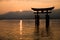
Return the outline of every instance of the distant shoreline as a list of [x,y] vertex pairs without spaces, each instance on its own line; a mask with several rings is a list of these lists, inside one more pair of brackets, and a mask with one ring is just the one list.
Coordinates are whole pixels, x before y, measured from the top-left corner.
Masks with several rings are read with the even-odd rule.
[[[0,19],[0,20],[35,20],[35,19],[18,19],[18,18],[16,19],[16,18],[9,18],[9,19],[8,18]],[[50,19],[58,19],[58,18],[50,18]],[[43,19],[43,18],[40,18]],[[60,19],[60,18],[59,19]]]

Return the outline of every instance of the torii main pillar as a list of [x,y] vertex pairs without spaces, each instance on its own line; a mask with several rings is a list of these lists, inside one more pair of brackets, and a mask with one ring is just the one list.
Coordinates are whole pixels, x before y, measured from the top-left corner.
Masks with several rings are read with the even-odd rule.
[[48,8],[32,8],[33,11],[36,11],[35,16],[35,24],[36,32],[39,33],[39,13],[45,13],[46,14],[46,18],[45,16],[46,20],[46,31],[48,35],[49,25],[49,14],[47,13],[51,13],[51,10],[55,8],[54,7],[50,7]]

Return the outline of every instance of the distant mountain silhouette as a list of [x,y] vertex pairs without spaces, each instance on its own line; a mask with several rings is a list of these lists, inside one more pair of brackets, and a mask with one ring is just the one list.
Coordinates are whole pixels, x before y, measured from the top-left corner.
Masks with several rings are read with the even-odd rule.
[[2,15],[0,15],[0,19],[29,19],[34,18],[34,15],[32,11],[27,11],[19,12],[21,11],[18,11],[14,12],[8,12]]
[[50,13],[50,18],[51,18],[54,19],[52,18],[56,19],[60,19],[60,9],[57,9],[53,11],[51,15]]
[[[2,15],[0,15],[0,19],[34,19],[34,15],[32,11],[25,11],[19,12],[21,11],[17,11],[15,12],[8,12]],[[56,9],[55,11],[54,9],[50,15],[50,18],[55,19],[60,19],[60,9]],[[40,14],[40,18],[45,18],[45,14]]]

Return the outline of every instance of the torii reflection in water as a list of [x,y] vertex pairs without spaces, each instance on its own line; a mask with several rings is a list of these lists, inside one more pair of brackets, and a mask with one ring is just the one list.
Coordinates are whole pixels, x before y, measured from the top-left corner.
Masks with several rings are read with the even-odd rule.
[[47,13],[51,13],[51,10],[55,8],[54,7],[50,7],[48,8],[32,8],[33,11],[36,11],[35,16],[35,26],[37,35],[39,35],[39,13],[46,13],[46,32],[48,35],[49,31],[49,14]]

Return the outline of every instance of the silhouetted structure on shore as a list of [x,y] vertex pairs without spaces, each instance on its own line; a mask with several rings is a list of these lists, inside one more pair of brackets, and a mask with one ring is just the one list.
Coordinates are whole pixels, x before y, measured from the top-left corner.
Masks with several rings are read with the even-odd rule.
[[49,14],[47,13],[51,13],[51,10],[55,8],[53,7],[49,7],[51,8],[32,8],[33,11],[36,11],[35,16],[35,23],[36,33],[39,33],[39,14],[42,13],[46,13],[46,31],[48,35],[49,31]]

